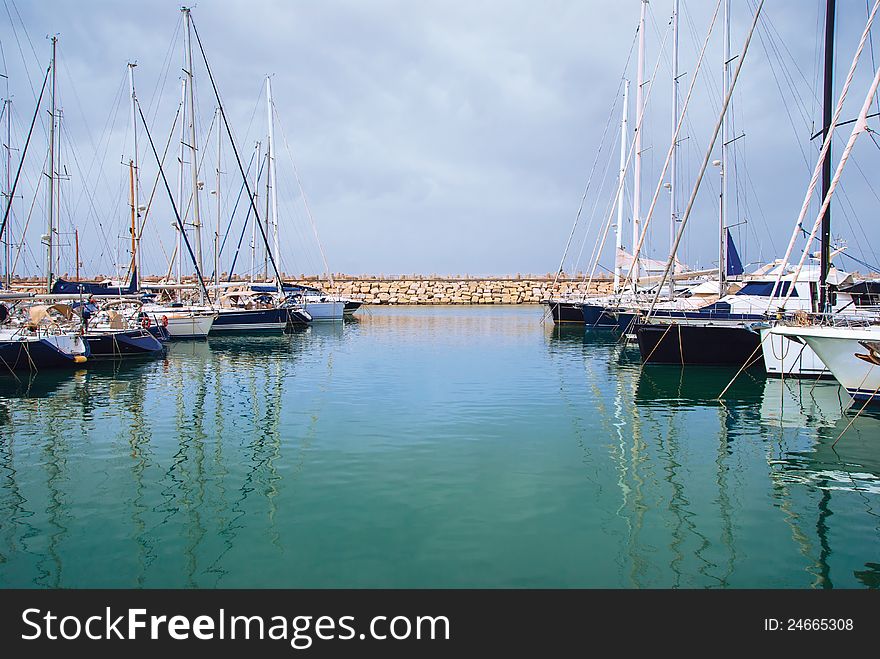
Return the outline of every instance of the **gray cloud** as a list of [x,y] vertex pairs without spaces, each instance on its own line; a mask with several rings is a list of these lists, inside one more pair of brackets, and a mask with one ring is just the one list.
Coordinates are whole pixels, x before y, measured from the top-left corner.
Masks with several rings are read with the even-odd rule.
[[[298,273],[322,270],[281,136],[287,137],[333,271],[357,272],[520,273],[553,271],[557,266],[611,107],[638,20],[639,2],[360,2],[336,0],[329,2],[203,2],[192,11],[246,162],[265,129],[265,107],[259,100],[265,75],[271,74],[278,116],[277,143],[285,270]],[[171,42],[180,19],[178,3],[45,2],[17,4],[40,61],[35,60],[19,26],[29,76],[36,81],[48,58],[47,32],[60,32],[63,61],[61,90],[70,144],[83,168],[66,185],[77,217],[62,217],[89,237],[88,268],[106,273],[124,245],[128,181],[119,156],[129,153],[126,98],[103,132],[120,90],[125,94],[125,63],[136,58],[139,96],[150,117],[155,140],[164,145],[178,101],[182,41]],[[736,125],[747,136],[737,143],[736,219],[751,221],[737,232],[747,259],[773,258],[783,250],[810,175],[801,148],[813,159],[817,146],[807,144],[808,125],[790,125],[784,103],[794,104],[778,92],[770,63],[782,70],[755,40],[735,96]],[[801,95],[814,92],[818,9],[793,0],[767,3],[766,35],[776,30],[789,52],[786,66]],[[715,36],[681,153],[680,198],[683,205],[718,107],[720,44]],[[668,53],[660,68],[645,127],[644,208],[650,200],[670,136]],[[834,231],[859,244],[861,258],[873,259],[871,216],[877,198],[854,171],[844,181],[853,208],[842,208]],[[717,170],[709,170],[686,244],[686,259],[706,265],[713,260],[717,219]],[[11,25],[5,20],[0,34],[19,118],[28,120],[34,104]],[[158,195],[150,233],[144,244],[145,263],[152,272],[163,271],[172,239],[170,206]],[[597,185],[607,157],[614,159],[606,185],[588,195],[586,219],[595,201],[598,211],[584,251],[588,255],[613,187],[617,156],[615,112],[596,178]],[[683,1],[694,28],[682,24],[682,71],[690,72],[711,6]],[[863,25],[865,9],[841,3],[839,73],[842,78]],[[651,2],[647,67],[652,70],[672,3]],[[206,132],[215,105],[202,63],[196,63],[199,127]],[[662,259],[668,242],[668,200],[663,193],[650,248]],[[734,3],[732,49],[738,52],[750,17],[747,3]],[[241,185],[226,146],[222,199],[228,207]],[[868,56],[847,109],[854,117],[871,74]],[[877,148],[864,139],[856,154],[865,171],[874,171]],[[156,168],[141,139],[142,187],[149,189]],[[206,191],[213,189],[214,137],[206,150]],[[40,216],[28,232],[31,249],[38,253]],[[203,195],[207,225],[214,227],[213,198]],[[92,194],[99,223],[85,212]],[[810,101],[805,104],[818,124],[818,106]],[[174,186],[174,157],[166,162]],[[171,45],[168,75],[162,68]],[[634,79],[634,55],[627,75]],[[34,147],[45,151],[45,136]],[[801,80],[791,62],[800,62]],[[705,85],[711,79],[716,101]]]

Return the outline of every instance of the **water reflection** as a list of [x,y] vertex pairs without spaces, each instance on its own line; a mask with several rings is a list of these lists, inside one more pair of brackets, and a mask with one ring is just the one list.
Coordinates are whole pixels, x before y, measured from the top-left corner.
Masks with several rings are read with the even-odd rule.
[[460,310],[400,309],[366,315],[359,322],[317,324],[288,336],[228,337],[172,345],[166,359],[0,383],[0,585],[37,587],[405,586],[604,585],[614,587],[877,587],[880,577],[875,550],[880,528],[875,507],[880,489],[880,417],[857,413],[836,384],[741,375],[721,400],[717,399],[735,371],[640,365],[637,352],[611,334],[540,325],[540,314],[498,309],[468,315]]

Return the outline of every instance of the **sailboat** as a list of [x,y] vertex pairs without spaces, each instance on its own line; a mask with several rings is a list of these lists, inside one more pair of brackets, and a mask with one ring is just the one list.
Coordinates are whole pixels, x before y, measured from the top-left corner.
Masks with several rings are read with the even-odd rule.
[[[662,187],[670,189],[670,245],[674,242],[678,219],[676,199],[677,157],[679,137],[697,76],[700,71],[717,12],[712,19],[682,106],[679,112],[678,37],[679,6],[675,1],[671,21],[673,38],[672,71],[672,131],[669,149],[648,210],[643,214],[641,208],[641,134],[647,98],[643,99],[641,92],[644,84],[644,24],[645,2],[640,16],[637,115],[632,148],[628,157],[627,107],[628,83],[624,85],[623,115],[621,121],[620,164],[616,202],[617,218],[613,294],[582,299],[581,311],[588,329],[610,329],[627,332],[663,285],[660,276],[666,263],[645,257],[642,253],[647,233]],[[718,295],[707,294],[705,277],[712,271],[691,271],[673,255],[672,260],[673,267],[666,296],[668,300],[656,305],[658,313],[696,310],[716,300]],[[633,228],[631,254],[623,246],[624,184],[630,157],[634,159]],[[669,181],[663,184],[668,170]]]
[[[848,316],[824,313],[827,308],[822,308],[812,324],[779,325],[768,330],[768,338],[782,341],[791,340],[812,351],[855,400],[875,404],[880,402],[880,318],[871,306],[864,312]],[[867,117],[880,85],[880,67],[877,67],[873,79],[834,174],[823,197],[823,202],[810,236],[811,240],[821,222],[823,239],[826,235],[827,211],[834,191],[857,138],[868,131]],[[829,130],[836,124],[843,98],[853,75],[849,75],[841,95],[835,115],[825,128]],[[880,6],[880,0],[877,0],[867,22],[860,49],[864,44],[874,18]],[[826,279],[822,282],[827,288],[823,301],[829,306],[832,302],[828,294],[831,290],[830,280]],[[855,285],[844,289],[850,297],[863,295]],[[827,157],[829,139],[826,135],[822,156]],[[838,298],[835,306],[840,304],[841,290],[832,296]],[[854,70],[858,58],[858,51],[850,72]],[[822,242],[823,254],[826,245]],[[858,297],[851,302],[859,302]]]
[[[186,102],[189,131],[187,142],[192,154],[191,163],[192,199],[195,251],[190,244],[178,208],[182,203],[175,204],[152,139],[151,146],[157,161],[176,216],[178,235],[177,259],[181,258],[181,245],[185,244],[195,267],[199,286],[199,301],[197,305],[188,305],[179,299],[173,305],[151,306],[145,312],[166,315],[177,312],[190,314],[204,312],[216,315],[210,328],[211,333],[224,332],[282,331],[292,326],[308,324],[312,318],[298,302],[283,293],[276,259],[272,254],[256,205],[245,175],[207,59],[202,53],[218,106],[218,117],[225,127],[235,155],[255,218],[255,223],[266,246],[268,259],[274,270],[277,283],[274,293],[256,293],[230,289],[208,305],[209,293],[202,274],[201,243],[201,221],[196,150],[195,111],[193,77],[192,34],[195,30],[190,9],[183,6],[182,11],[185,23],[184,36],[185,75],[183,94]],[[182,175],[178,201],[182,202]],[[215,277],[218,276],[215,253]],[[185,147],[181,138],[181,151]]]

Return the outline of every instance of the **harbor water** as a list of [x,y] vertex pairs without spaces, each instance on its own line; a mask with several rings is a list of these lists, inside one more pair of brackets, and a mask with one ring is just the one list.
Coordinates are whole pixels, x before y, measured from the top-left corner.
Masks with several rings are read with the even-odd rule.
[[880,417],[851,408],[847,394],[834,383],[770,379],[747,372],[718,400],[735,370],[639,365],[638,352],[613,336],[542,322],[542,307],[524,306],[363,308],[355,321],[314,325],[287,335],[224,337],[172,344],[163,359],[0,379],[0,586],[35,588],[136,587],[341,587],[880,588]]

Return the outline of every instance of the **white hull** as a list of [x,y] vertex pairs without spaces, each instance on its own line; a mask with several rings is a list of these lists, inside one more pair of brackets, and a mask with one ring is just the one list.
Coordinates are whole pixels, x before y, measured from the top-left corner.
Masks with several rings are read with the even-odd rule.
[[216,312],[208,311],[203,308],[197,309],[184,309],[172,307],[152,307],[143,309],[151,318],[152,322],[165,325],[171,339],[205,338],[210,331],[217,315]]
[[768,375],[777,377],[832,378],[832,374],[821,359],[809,345],[771,331],[769,328],[761,330],[762,351],[765,368]]
[[874,357],[880,361],[880,355],[870,349],[867,344],[880,345],[880,327],[851,328],[814,326],[815,327],[777,327],[770,330],[775,334],[798,337],[804,340],[828,368],[841,385],[857,400],[870,400],[880,403],[880,366],[857,356]]
[[307,297],[304,304],[305,309],[312,318],[313,321],[332,320],[340,320],[344,318],[345,301],[310,301]]

